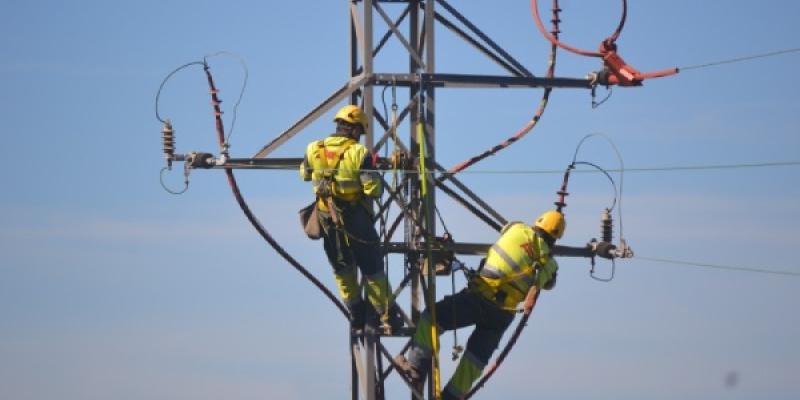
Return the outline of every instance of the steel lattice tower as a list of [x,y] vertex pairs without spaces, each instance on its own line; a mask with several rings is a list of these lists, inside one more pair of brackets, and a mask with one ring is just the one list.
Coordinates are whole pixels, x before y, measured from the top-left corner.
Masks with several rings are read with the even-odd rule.
[[[587,79],[536,77],[447,2],[442,0],[349,0],[349,78],[344,85],[264,147],[250,159],[231,159],[230,165],[264,166],[294,168],[300,159],[272,159],[267,156],[310,124],[346,100],[363,108],[370,121],[364,144],[378,154],[389,146],[400,148],[407,167],[411,168],[419,162],[420,146],[415,129],[421,121],[424,125],[425,166],[439,173],[446,170],[436,162],[436,90],[446,88],[568,88],[591,89],[592,83]],[[422,176],[410,173],[399,188],[385,204],[395,201],[401,207],[405,233],[403,242],[386,242],[385,252],[404,254],[406,277],[395,290],[395,294],[408,288],[410,292],[410,319],[415,325],[424,306],[422,289],[435,289],[435,279],[422,273],[426,264],[434,265],[423,250],[423,246],[437,246],[430,241],[437,235],[431,207],[425,207],[421,192]],[[384,398],[384,381],[392,372],[392,355],[381,343],[381,334],[370,329],[350,335],[352,382],[352,399],[378,400]],[[436,73],[435,31],[440,26],[449,30],[506,71],[507,75],[476,75],[452,73]],[[507,221],[454,176],[448,177],[450,187],[429,177],[429,182],[496,229]],[[399,112],[398,121],[408,120],[410,130],[407,142],[392,137],[393,127],[400,125],[375,107],[375,89],[388,87],[405,88],[409,96],[407,105]],[[402,72],[376,72],[373,63],[392,36],[401,43],[408,61]],[[488,244],[455,244],[453,250],[460,254],[485,254]],[[388,28],[380,37],[376,36],[375,19],[381,19]],[[568,248],[562,246],[560,253],[564,255],[586,256],[585,249],[581,248],[569,254]],[[386,10],[390,7],[403,8],[394,20]],[[410,336],[414,331],[406,329],[393,336]],[[436,205],[432,193],[429,203]],[[387,169],[388,161],[384,159],[383,168]]]

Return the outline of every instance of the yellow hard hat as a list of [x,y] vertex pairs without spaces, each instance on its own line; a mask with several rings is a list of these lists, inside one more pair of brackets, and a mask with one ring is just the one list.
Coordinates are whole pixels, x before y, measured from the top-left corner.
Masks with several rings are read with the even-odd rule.
[[334,122],[340,120],[344,121],[351,124],[360,124],[366,132],[368,124],[367,117],[363,110],[357,106],[353,105],[346,105],[339,110],[336,114],[334,118]]
[[563,236],[565,230],[566,222],[563,215],[559,212],[554,210],[548,210],[536,219],[534,226],[541,229],[557,240]]

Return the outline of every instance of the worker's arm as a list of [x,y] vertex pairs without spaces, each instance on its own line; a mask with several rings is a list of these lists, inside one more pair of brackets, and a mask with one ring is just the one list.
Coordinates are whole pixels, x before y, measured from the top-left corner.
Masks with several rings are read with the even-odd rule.
[[308,146],[304,155],[303,160],[300,165],[299,171],[302,179],[305,181],[310,181],[312,178],[312,169],[309,162],[308,157],[309,152],[312,150],[311,147],[313,143]]
[[307,159],[308,158],[304,157],[303,160],[300,165],[300,172],[301,178],[305,181],[310,181],[312,177],[310,172],[312,172]]
[[383,187],[381,177],[375,169],[376,168],[374,159],[369,152],[364,152],[359,175],[364,194],[372,198],[378,198],[382,195]]
[[549,290],[553,289],[556,283],[558,266],[557,262],[553,258],[549,257],[547,262],[539,267],[537,272],[536,281],[536,286],[537,286],[545,290]]

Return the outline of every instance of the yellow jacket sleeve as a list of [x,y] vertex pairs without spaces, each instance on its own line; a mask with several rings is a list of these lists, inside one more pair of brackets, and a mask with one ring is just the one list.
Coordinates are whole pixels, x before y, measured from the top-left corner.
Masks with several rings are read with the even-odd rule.
[[540,288],[545,288],[549,287],[551,280],[555,279],[556,274],[558,269],[558,264],[554,259],[550,257],[545,265],[541,266],[538,271],[536,277],[536,285]]
[[382,195],[383,189],[382,181],[380,175],[375,169],[372,157],[364,146],[359,146],[361,151],[358,152],[358,156],[361,157],[359,178],[361,182],[364,195],[374,198],[378,198]]

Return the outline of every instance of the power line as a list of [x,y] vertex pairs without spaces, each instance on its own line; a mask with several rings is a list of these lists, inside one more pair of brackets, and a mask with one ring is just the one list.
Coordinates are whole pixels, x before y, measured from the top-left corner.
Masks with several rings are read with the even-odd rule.
[[[660,172],[714,170],[737,169],[774,167],[793,167],[800,166],[800,160],[793,160],[791,161],[782,161],[751,163],[723,164],[679,166],[643,167],[625,168],[624,172]],[[458,175],[469,174],[519,174],[523,175],[548,174],[564,174],[564,169],[518,170],[498,170],[467,170],[459,172]],[[268,165],[246,164],[234,162],[229,164],[232,166],[244,169],[263,169],[286,170],[295,170],[297,167],[293,165],[289,166],[285,165]],[[592,169],[575,169],[572,173],[600,173],[599,171]],[[419,172],[415,169],[408,169],[410,170],[399,169],[398,172],[408,174],[415,174]],[[438,174],[444,175],[449,173],[443,171],[432,171],[428,173],[434,175]],[[610,168],[605,170],[608,172],[619,172],[623,170],[619,169]],[[383,170],[374,170],[362,169],[362,171],[369,172],[386,172]]]
[[784,54],[796,52],[800,52],[800,48],[791,48],[782,50],[759,54],[748,56],[739,57],[735,58],[702,64],[700,64],[677,68],[681,71],[704,68],[714,66],[739,62],[762,58],[770,57]]
[[[685,166],[642,167],[636,168],[625,168],[623,172],[649,172],[672,171],[705,170],[739,169],[748,168],[778,167],[793,166],[800,166],[800,161],[777,161],[773,162],[749,163],[727,164],[701,165]],[[564,170],[484,170],[482,171],[470,171],[473,173],[484,173],[489,174],[493,173],[514,174],[545,174],[556,173],[561,174]],[[599,171],[593,170],[576,170],[573,172],[582,173],[596,173]],[[612,172],[620,172],[620,169],[609,168],[605,171]]]
[[[710,170],[739,169],[752,168],[777,167],[787,167],[800,166],[800,160],[798,161],[783,161],[752,163],[724,164],[702,165],[653,167],[625,168],[624,170],[611,168],[605,169],[608,172],[664,172],[677,171]],[[564,169],[520,170],[499,170],[466,170],[458,173],[461,174],[520,174],[524,175],[543,174],[564,174]],[[583,170],[575,169],[572,173],[600,173],[596,170]],[[418,170],[400,170],[399,172],[410,174],[418,173]],[[433,174],[442,174],[446,176],[447,172],[442,171],[440,172],[430,172]],[[375,172],[383,172],[379,170],[371,170]]]
[[800,276],[800,272],[789,271],[764,268],[756,268],[732,266],[694,262],[688,261],[665,259],[660,258],[644,257],[637,255],[633,258],[648,261],[688,266],[711,268],[726,270],[740,271],[749,272],[781,275],[794,276]]
[[624,169],[627,172],[640,172],[663,171],[696,170],[734,169],[749,168],[774,167],[783,166],[800,166],[800,161],[777,161],[775,162],[749,163],[729,164],[706,165],[686,166],[649,167]]

